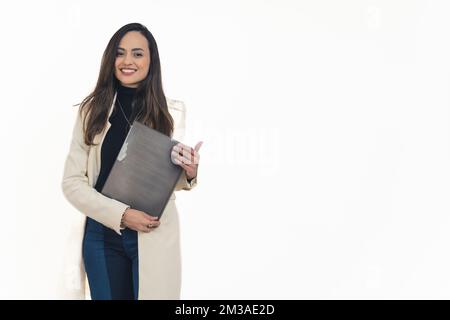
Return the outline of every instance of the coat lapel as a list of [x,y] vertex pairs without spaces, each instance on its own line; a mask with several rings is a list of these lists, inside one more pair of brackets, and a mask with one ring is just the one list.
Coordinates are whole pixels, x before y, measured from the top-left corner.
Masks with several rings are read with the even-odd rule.
[[[100,169],[101,159],[101,147],[104,139],[108,131],[111,126],[111,122],[110,124],[109,119],[114,109],[114,106],[117,94],[117,90],[114,96],[113,101],[109,109],[106,126],[104,130],[100,133],[95,136],[93,142],[97,145],[93,148],[97,149],[95,151],[95,157],[96,167],[98,171]],[[95,177],[97,177],[99,173],[100,172],[95,172]]]

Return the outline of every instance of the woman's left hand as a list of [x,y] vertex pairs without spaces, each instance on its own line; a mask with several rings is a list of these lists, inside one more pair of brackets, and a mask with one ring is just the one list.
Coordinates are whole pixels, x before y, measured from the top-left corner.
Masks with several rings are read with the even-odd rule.
[[179,143],[172,148],[171,158],[173,163],[181,166],[185,170],[187,179],[194,179],[197,175],[198,166],[200,158],[200,154],[198,152],[203,142],[199,141],[194,148],[192,148],[186,145]]

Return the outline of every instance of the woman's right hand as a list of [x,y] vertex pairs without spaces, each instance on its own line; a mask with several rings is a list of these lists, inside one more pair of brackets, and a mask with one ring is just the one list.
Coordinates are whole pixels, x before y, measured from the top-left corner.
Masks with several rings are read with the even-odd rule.
[[157,217],[150,216],[144,212],[135,209],[127,208],[123,216],[123,222],[124,226],[136,231],[144,232],[148,233],[161,224]]

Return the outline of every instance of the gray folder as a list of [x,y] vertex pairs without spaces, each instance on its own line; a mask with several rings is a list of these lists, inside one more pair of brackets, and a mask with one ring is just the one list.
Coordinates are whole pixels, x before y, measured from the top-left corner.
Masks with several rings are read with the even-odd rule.
[[131,208],[142,211],[150,215],[160,218],[181,175],[183,168],[175,164],[171,160],[171,148],[179,142],[137,121],[134,121],[103,187],[101,193],[110,198],[115,199],[131,206]]

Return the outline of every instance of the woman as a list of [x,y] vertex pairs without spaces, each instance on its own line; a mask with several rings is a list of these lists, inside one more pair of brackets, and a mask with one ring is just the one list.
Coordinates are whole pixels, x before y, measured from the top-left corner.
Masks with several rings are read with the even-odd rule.
[[[183,141],[185,114],[185,105],[181,102],[166,98],[162,88],[160,61],[156,41],[144,25],[132,23],[122,27],[112,36],[104,52],[98,79],[95,90],[81,102],[73,133],[70,150],[65,163],[62,185],[63,192],[68,201],[85,215],[82,245],[82,260],[87,276],[92,299],[179,299],[181,284],[181,268],[178,215],[173,193],[160,220],[119,201],[104,196],[100,192],[124,141],[132,122],[137,120],[179,141]],[[203,142],[199,142],[194,149],[180,143],[172,148],[171,160],[184,169],[175,190],[189,190],[196,185],[199,156],[198,150]]]

